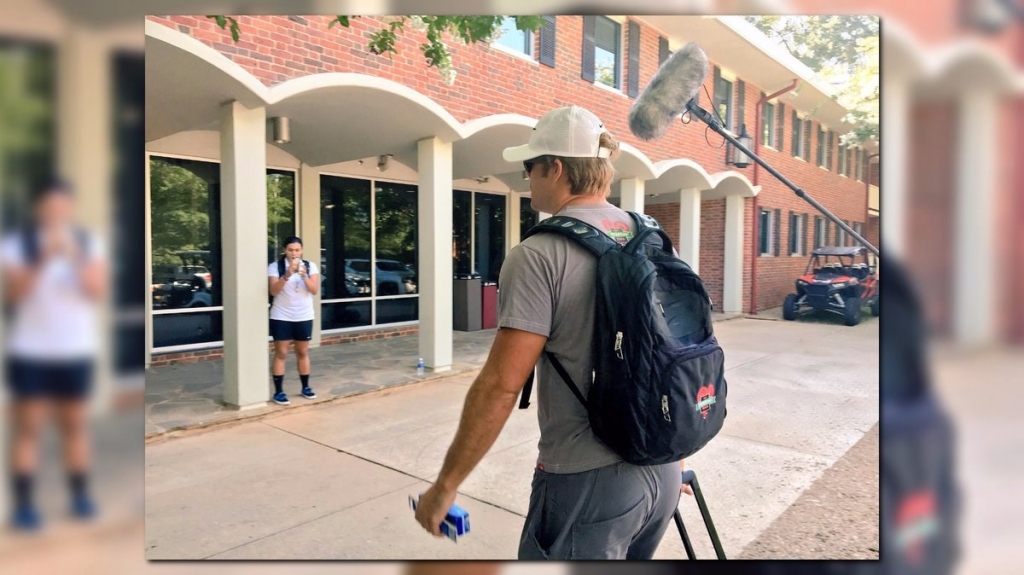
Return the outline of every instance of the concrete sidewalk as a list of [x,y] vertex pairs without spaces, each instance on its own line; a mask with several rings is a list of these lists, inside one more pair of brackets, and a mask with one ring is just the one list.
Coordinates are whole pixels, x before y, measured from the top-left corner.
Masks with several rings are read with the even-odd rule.
[[[479,369],[485,363],[496,329],[471,332],[453,332],[453,365],[450,371],[435,374],[428,372],[422,379],[415,374],[418,350],[418,336],[404,336],[315,348],[311,350],[312,369],[310,382],[319,397],[313,403],[320,403],[431,379],[455,375]],[[262,417],[286,409],[294,409],[312,403],[298,394],[299,384],[294,354],[289,353],[284,389],[292,400],[292,406],[282,407],[268,401],[264,406],[238,411],[227,406],[222,402],[223,360],[149,368],[146,373],[146,438],[152,438],[173,431],[205,427]],[[741,316],[714,314],[714,321],[719,322]],[[268,399],[272,386],[268,373],[267,381]]]
[[[433,540],[414,523],[406,498],[425,489],[437,473],[455,431],[472,372],[294,410],[283,410],[233,426],[153,439],[146,448],[146,554],[148,559],[514,559],[527,505],[539,434],[534,409],[514,412],[494,447],[461,488],[458,501],[472,514],[473,532],[457,544]],[[715,325],[726,352],[730,410],[723,434],[688,462],[697,471],[728,555],[737,556],[878,422],[878,321],[871,319],[852,329],[836,323],[737,320]],[[700,557],[714,557],[692,499],[680,505]],[[657,558],[686,557],[674,529],[668,532]]]

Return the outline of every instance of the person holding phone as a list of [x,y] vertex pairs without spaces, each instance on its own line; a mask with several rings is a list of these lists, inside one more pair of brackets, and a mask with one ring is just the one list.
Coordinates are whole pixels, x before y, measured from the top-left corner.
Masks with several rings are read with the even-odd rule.
[[309,383],[310,372],[309,343],[312,336],[313,322],[315,318],[314,297],[318,292],[320,284],[320,272],[316,264],[303,259],[303,245],[300,237],[290,236],[284,242],[282,257],[268,267],[269,290],[273,300],[270,312],[270,329],[274,342],[275,352],[272,369],[275,390],[273,401],[280,405],[291,405],[288,397],[282,389],[289,344],[294,342],[297,365],[302,386],[301,395],[309,400],[317,397]]

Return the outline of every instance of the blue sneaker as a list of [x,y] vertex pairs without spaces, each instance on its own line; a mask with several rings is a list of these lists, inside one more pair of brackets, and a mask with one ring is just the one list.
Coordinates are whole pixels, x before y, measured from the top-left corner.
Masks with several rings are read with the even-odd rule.
[[311,387],[307,386],[302,389],[301,393],[305,398],[309,399],[313,399],[317,398],[317,396]]
[[80,496],[75,496],[72,502],[72,514],[79,519],[90,519],[95,517],[97,512],[94,502],[87,495],[78,495]]
[[276,393],[273,397],[274,402],[280,405],[290,405],[291,403],[287,395],[283,392],[279,392],[281,393]]
[[15,530],[24,531],[36,531],[40,529],[42,525],[41,518],[36,508],[31,505],[21,505],[16,508],[12,520],[12,526]]

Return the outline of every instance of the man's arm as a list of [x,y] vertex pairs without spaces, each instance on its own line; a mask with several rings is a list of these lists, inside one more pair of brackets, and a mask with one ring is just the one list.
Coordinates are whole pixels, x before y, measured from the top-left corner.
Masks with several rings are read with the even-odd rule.
[[454,501],[458,487],[479,463],[496,440],[516,404],[518,396],[544,347],[548,337],[516,329],[503,328],[498,330],[487,361],[467,394],[458,430],[446,457],[437,481],[421,498],[416,515],[417,521],[437,537],[441,536],[440,525]]

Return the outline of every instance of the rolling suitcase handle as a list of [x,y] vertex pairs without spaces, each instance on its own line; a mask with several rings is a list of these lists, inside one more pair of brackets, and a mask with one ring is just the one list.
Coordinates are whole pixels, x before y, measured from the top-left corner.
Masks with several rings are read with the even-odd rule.
[[[718,559],[725,561],[726,557],[722,545],[712,520],[695,474],[692,470],[687,470],[681,474],[681,482],[691,486],[704,522],[711,539]],[[694,551],[683,523],[681,515],[677,509],[674,515],[674,519],[688,557],[691,561],[696,559]]]

